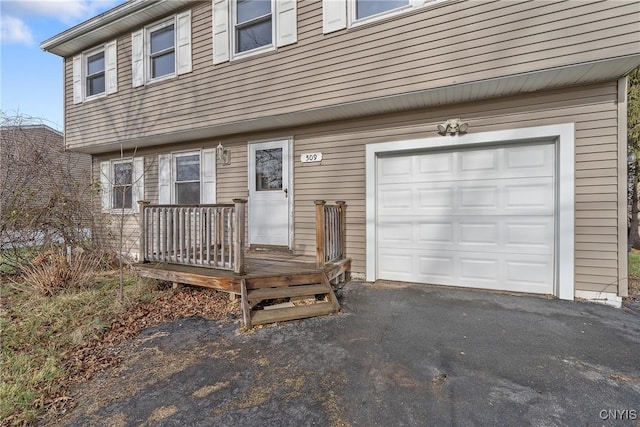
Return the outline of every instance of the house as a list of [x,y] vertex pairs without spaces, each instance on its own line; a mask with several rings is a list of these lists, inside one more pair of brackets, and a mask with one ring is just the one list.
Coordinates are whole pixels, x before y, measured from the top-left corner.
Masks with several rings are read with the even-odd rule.
[[77,241],[86,237],[91,225],[91,211],[88,206],[91,199],[90,177],[91,155],[65,151],[62,133],[44,124],[34,124],[21,117],[4,117],[3,121],[6,125],[0,126],[0,248],[4,249],[28,245],[42,244],[43,242],[60,239]]
[[136,252],[146,251],[139,242],[139,199],[158,205],[196,206],[248,199],[246,244],[253,248],[284,249],[299,255],[316,254],[316,200],[346,201],[346,249],[353,273],[371,281],[381,279],[554,295],[562,299],[583,298],[617,303],[627,294],[626,141],[626,75],[640,64],[640,11],[636,1],[522,1],[392,0],[156,1],[131,0],[43,42],[41,48],[64,58],[66,148],[93,155],[94,178],[102,182],[101,210],[105,216],[124,209]]

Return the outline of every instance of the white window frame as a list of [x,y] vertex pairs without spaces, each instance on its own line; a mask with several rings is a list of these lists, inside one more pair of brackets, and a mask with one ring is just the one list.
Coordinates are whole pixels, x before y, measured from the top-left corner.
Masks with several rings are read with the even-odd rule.
[[275,15],[276,7],[275,0],[271,0],[271,9],[270,13],[271,17],[271,30],[272,35],[271,44],[266,45],[242,52],[236,52],[237,40],[236,32],[237,22],[237,4],[238,0],[230,0],[230,11],[231,17],[230,21],[231,41],[230,51],[231,59],[238,59],[266,52],[276,50],[276,26]]
[[[88,101],[99,99],[117,92],[117,40],[113,40],[102,45],[93,47],[77,55],[72,58],[72,80],[73,104],[79,104]],[[105,83],[104,91],[91,95],[87,95],[88,63],[88,58],[100,53],[103,53],[104,63],[104,69],[103,71]]]
[[322,0],[323,4],[323,33],[328,34],[336,31],[365,25],[377,21],[404,14],[416,9],[421,9],[437,7],[441,4],[452,0],[409,0],[409,4],[360,19],[356,19],[356,0]]
[[200,163],[200,204],[215,204],[217,199],[216,192],[217,180],[216,169],[217,167],[216,150],[215,146],[210,148],[196,149],[170,152],[158,155],[158,204],[175,204],[177,199],[175,190],[176,180],[176,158],[182,156],[198,154]]
[[[203,196],[203,184],[202,186],[203,179],[202,156],[201,150],[190,150],[192,151],[171,152],[171,204],[177,204],[177,197],[176,184],[181,183],[199,182],[199,200],[197,204],[202,204]],[[177,181],[177,159],[181,157],[191,156],[198,155],[199,167],[199,176],[197,181],[193,180],[189,181]]]
[[[104,46],[99,47],[82,53],[82,87],[83,101],[89,101],[98,98],[105,97],[107,94],[107,63],[106,52]],[[89,58],[98,54],[103,53],[103,58],[104,66],[102,73],[104,77],[104,89],[102,92],[91,95],[87,95],[88,87],[88,81],[89,77],[88,66],[88,62]]]
[[[177,38],[177,26],[176,15],[164,20],[145,27],[144,32],[145,44],[144,57],[146,74],[145,72],[145,83],[152,83],[176,77],[178,65]],[[174,68],[172,73],[167,74],[157,77],[152,77],[152,62],[153,56],[151,52],[151,33],[162,29],[169,26],[173,26],[173,42],[174,64]],[[167,50],[161,52],[167,53],[171,50]]]
[[356,26],[364,24],[381,19],[400,14],[405,13],[410,10],[414,8],[412,0],[408,0],[406,5],[365,17],[363,18],[357,19],[356,14],[357,5],[356,4],[358,0],[348,0],[348,22],[350,27]]
[[[100,162],[100,180],[102,195],[102,212],[113,214],[133,214],[138,213],[138,201],[144,199],[144,157],[128,157],[124,158],[119,158]],[[120,163],[131,163],[132,167],[132,180],[131,184],[132,192],[132,204],[131,208],[118,208],[113,206],[113,187],[115,186],[114,177],[114,166]]]
[[248,51],[236,53],[236,22],[237,0],[212,0],[213,17],[212,22],[213,50],[213,61],[214,65],[249,57],[267,52],[271,52],[286,46],[297,43],[297,0],[271,0],[271,19],[272,39],[271,44],[252,49]]
[[[134,88],[174,78],[178,76],[192,72],[192,14],[190,9],[160,20],[137,30],[131,34],[132,85]],[[173,24],[173,38],[174,68],[172,73],[157,77],[152,77],[151,33],[162,29]],[[170,50],[166,48],[165,53]]]

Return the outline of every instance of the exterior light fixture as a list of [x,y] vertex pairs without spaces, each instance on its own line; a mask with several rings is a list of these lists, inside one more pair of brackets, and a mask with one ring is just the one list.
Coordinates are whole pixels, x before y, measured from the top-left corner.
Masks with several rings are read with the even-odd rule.
[[230,149],[228,148],[223,147],[222,143],[220,141],[218,145],[216,148],[217,159],[222,161],[224,165],[229,165],[231,160],[231,156]]
[[447,135],[447,134],[451,135],[462,134],[466,133],[468,126],[467,122],[462,122],[461,119],[457,118],[455,119],[450,119],[443,123],[437,125],[438,132],[442,135]]

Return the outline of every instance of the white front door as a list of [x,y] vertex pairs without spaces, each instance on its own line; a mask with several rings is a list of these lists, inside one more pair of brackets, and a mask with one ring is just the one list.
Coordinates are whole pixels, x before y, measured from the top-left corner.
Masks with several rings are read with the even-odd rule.
[[249,239],[251,245],[262,245],[289,246],[290,209],[289,184],[289,140],[274,141],[249,144]]

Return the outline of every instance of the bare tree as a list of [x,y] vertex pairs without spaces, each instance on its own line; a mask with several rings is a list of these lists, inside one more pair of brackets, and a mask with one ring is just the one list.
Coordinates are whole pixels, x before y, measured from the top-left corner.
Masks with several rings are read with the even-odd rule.
[[85,245],[89,243],[90,230],[92,225],[91,201],[90,156],[77,153],[65,152],[62,134],[44,124],[42,120],[18,114],[11,115],[1,112],[0,117],[0,251],[12,251],[13,257],[3,257],[3,262],[18,264],[23,261],[24,248],[63,242],[70,245]]

